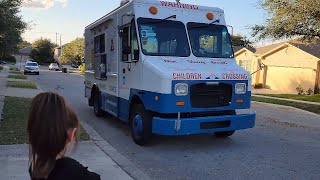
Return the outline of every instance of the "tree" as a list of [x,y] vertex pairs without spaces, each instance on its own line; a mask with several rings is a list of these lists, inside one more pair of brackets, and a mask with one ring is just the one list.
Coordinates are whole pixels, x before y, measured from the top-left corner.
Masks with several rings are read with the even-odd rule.
[[308,40],[315,40],[320,38],[320,0],[262,0],[259,5],[267,11],[270,17],[266,20],[265,25],[256,25],[252,27],[253,32],[252,33],[253,36],[256,36],[260,39],[271,38],[275,39],[282,38],[289,38],[298,36]]
[[20,49],[27,48],[25,47],[30,47],[33,45],[29,42],[24,40],[25,41],[21,41],[18,45],[17,43],[17,48]]
[[231,39],[233,47],[234,46],[238,46],[245,47],[252,46],[252,42],[244,36],[238,35],[231,35]]
[[85,49],[84,42],[84,38],[78,38],[68,44],[64,46],[63,47],[62,51],[62,55],[59,59],[61,63],[65,63],[69,64],[70,63],[81,64],[84,58],[84,47]]
[[1,59],[9,57],[11,57],[14,52],[16,51],[18,42],[21,42],[21,35],[27,26],[27,24],[23,21],[21,16],[19,15],[21,6],[22,0],[1,0],[0,3],[0,53],[0,57]]
[[30,57],[36,61],[40,63],[49,63],[53,61],[53,56],[54,44],[48,39],[42,39],[42,38],[33,42],[32,47],[32,49]]

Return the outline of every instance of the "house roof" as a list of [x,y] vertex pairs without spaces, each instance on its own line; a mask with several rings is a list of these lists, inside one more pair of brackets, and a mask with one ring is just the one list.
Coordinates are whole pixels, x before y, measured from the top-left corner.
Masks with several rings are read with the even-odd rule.
[[309,44],[298,42],[291,42],[290,44],[310,54],[320,59],[320,40],[314,43],[307,43]]
[[31,51],[32,51],[32,47],[25,47],[27,48],[23,48],[18,51],[20,55],[30,55]]
[[256,54],[258,54],[262,56],[268,56],[268,55],[273,53],[290,45],[295,46],[295,47],[320,59],[320,40],[317,40],[319,41],[313,43],[303,42],[299,40],[292,40],[286,42],[278,43],[262,47],[258,48],[257,49]]
[[256,49],[252,47],[248,46],[250,47],[235,46],[234,45],[233,50],[236,56],[240,54],[246,50],[251,51],[249,52],[255,53],[256,51]]
[[255,53],[260,55],[265,54],[265,53],[270,51],[277,47],[286,43],[287,42],[280,42],[282,43],[277,43],[261,47],[257,48],[256,47],[256,51]]

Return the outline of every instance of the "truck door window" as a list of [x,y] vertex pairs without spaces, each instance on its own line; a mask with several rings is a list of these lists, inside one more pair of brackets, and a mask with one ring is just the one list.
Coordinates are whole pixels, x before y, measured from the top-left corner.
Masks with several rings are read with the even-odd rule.
[[131,25],[131,60],[134,61],[138,61],[139,59],[139,47],[138,43],[137,34],[135,22],[136,21],[132,20]]
[[94,58],[94,62],[93,64],[94,66],[95,78],[100,79],[105,79],[106,77],[106,70],[107,58],[106,53],[105,38],[105,34],[102,34],[95,37],[94,38],[94,50],[93,54]]
[[129,25],[128,27],[124,27],[122,30],[122,38],[121,36],[122,40],[122,61],[129,61],[129,53],[125,51],[128,51],[128,48],[130,48],[129,45]]

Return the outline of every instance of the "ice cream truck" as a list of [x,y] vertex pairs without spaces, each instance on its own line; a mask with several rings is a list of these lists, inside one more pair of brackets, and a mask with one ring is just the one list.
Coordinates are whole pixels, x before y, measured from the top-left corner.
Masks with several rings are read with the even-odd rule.
[[222,137],[231,136],[235,131],[254,127],[256,114],[255,112],[240,113],[235,110],[250,109],[251,99],[251,74],[236,64],[230,38],[226,24],[223,10],[219,8],[186,4],[180,1],[172,2],[153,0],[131,0],[123,3],[116,9],[89,25],[85,29],[85,62],[86,66],[85,79],[85,96],[88,100],[89,106],[93,106],[94,114],[98,116],[108,113],[129,124],[134,142],[141,146],[149,142],[153,134],[168,136],[190,135],[207,133]]

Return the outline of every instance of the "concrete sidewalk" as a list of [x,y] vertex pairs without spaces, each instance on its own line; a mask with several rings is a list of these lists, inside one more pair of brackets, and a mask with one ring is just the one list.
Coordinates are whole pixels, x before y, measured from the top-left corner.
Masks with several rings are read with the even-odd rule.
[[[121,180],[138,179],[149,179],[149,177],[136,167],[128,160],[120,154],[109,144],[92,128],[86,124],[82,125],[86,129],[92,140],[80,143],[75,153],[70,155],[73,157],[85,166],[88,166],[90,170],[100,174],[102,180],[107,179]],[[29,179],[28,168],[29,152],[28,145],[24,144],[25,145],[0,145],[0,179],[11,180],[22,180]],[[0,74],[0,111],[2,111],[5,96],[24,97],[31,98],[43,91],[40,90],[30,90],[15,88],[7,88],[6,85],[7,79],[6,77],[9,73],[9,68],[6,67]],[[115,162],[113,159],[120,160]],[[121,163],[121,167],[117,165]]]
[[[89,170],[93,171],[99,174],[102,180],[106,179],[119,180],[119,179],[128,180],[133,179],[113,161],[97,146],[91,140],[86,142],[81,142],[78,147],[76,151],[69,156],[77,160],[82,164],[89,167]],[[29,155],[28,156],[29,149],[29,145],[0,145],[0,169],[1,179],[6,180],[24,180],[29,179],[28,169]]]
[[288,99],[284,98],[272,97],[268,96],[258,95],[253,94],[252,96],[257,97],[265,98],[269,99],[273,99],[287,101],[301,103],[315,105],[319,105],[320,107],[320,103],[316,102],[304,101],[300,100]]

